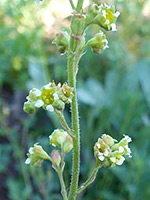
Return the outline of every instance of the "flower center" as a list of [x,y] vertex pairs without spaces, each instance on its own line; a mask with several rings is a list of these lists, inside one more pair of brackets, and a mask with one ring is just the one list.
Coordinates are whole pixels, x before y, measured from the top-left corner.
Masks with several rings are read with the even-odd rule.
[[41,95],[41,97],[44,103],[48,105],[53,103],[54,101],[54,95],[53,97],[54,91],[53,93],[52,89],[48,89],[44,91],[43,91]]
[[113,13],[111,13],[113,12],[108,9],[106,9],[106,20],[110,21],[109,22],[108,26],[109,25],[111,24],[114,17]]

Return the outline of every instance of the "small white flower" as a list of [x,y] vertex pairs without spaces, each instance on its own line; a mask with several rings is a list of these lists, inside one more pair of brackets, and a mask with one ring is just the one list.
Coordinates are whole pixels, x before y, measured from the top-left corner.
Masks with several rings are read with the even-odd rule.
[[102,4],[100,5],[99,6],[100,10],[102,6],[103,8],[103,4]]
[[33,92],[37,97],[42,95],[40,94],[42,93],[39,89],[35,89]]
[[109,20],[106,20],[104,24],[107,24],[105,25],[109,24]]
[[108,43],[108,41],[109,40],[105,39],[101,42],[105,42],[107,46]]
[[110,8],[112,7],[110,6],[106,3],[104,3],[104,6],[109,9]]
[[119,153],[123,153],[124,151],[124,149],[121,145],[119,148]]
[[110,47],[107,45],[106,44],[105,49]]
[[33,154],[33,147],[30,147],[29,150],[29,154]]
[[31,160],[32,159],[28,158],[25,160],[25,164],[30,164]]
[[26,97],[26,98],[29,102],[31,100],[29,96]]
[[125,147],[128,153],[131,153],[131,149],[127,146],[129,145],[125,145]]
[[118,10],[114,15],[116,18],[120,15],[120,12]]
[[126,151],[127,149],[127,154],[129,157],[130,159],[132,157],[131,153],[132,153],[130,148],[127,146],[129,145],[125,145]]
[[129,144],[132,140],[131,137],[130,137],[126,135],[125,134],[125,138]]
[[54,92],[53,97],[54,95],[54,100],[58,100],[59,98],[56,92],[55,94]]
[[104,156],[108,156],[109,153],[107,149],[106,149],[104,153],[103,152]]
[[99,148],[100,148],[100,144],[98,143],[95,145]]
[[111,25],[112,31],[117,31],[116,24],[114,23],[112,24]]
[[116,158],[114,157],[110,157],[110,159],[114,164],[116,162]]
[[102,10],[102,15],[105,19],[106,17],[106,11],[104,10]]
[[44,104],[45,103],[41,100],[37,100],[35,104],[35,107],[39,108],[43,106]]
[[115,164],[119,165],[122,165],[125,159],[123,156],[120,156],[120,158],[118,162]]
[[45,90],[46,89],[50,89],[51,83],[50,81],[47,85],[44,85]]
[[49,137],[50,141],[52,138],[52,136],[50,134]]
[[47,111],[53,112],[54,111],[54,107],[52,105],[48,105],[46,108]]
[[56,146],[53,142],[51,145],[55,147],[56,147]]
[[104,161],[104,159],[105,159],[103,155],[102,155],[98,157],[100,159],[98,160]]

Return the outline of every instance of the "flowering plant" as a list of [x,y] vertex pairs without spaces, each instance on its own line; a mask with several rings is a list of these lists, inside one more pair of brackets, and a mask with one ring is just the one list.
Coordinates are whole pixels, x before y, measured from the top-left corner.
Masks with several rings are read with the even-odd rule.
[[[67,54],[67,67],[68,83],[63,84],[59,83],[57,84],[53,81],[45,85],[41,89],[33,88],[29,91],[29,96],[27,96],[27,100],[24,104],[24,111],[29,114],[34,114],[38,108],[42,108],[50,112],[55,112],[61,122],[62,128],[64,129],[57,129],[49,136],[50,144],[55,148],[50,155],[37,143],[32,147],[29,148],[28,157],[25,162],[39,168],[44,160],[49,160],[57,174],[58,174],[61,186],[63,198],[65,200],[72,200],[76,199],[77,195],[93,182],[99,169],[103,166],[106,168],[110,168],[118,165],[122,165],[126,157],[127,158],[131,158],[131,151],[127,144],[132,141],[130,137],[126,135],[118,142],[110,136],[104,133],[98,140],[94,146],[94,155],[96,159],[96,165],[91,175],[86,182],[79,186],[80,153],[80,138],[79,119],[77,98],[76,91],[76,80],[78,69],[78,65],[81,58],[84,54],[84,52],[87,47],[91,47],[94,54],[102,54],[105,49],[109,48],[107,39],[103,31],[103,29],[107,31],[117,31],[116,25],[116,21],[120,13],[115,10],[115,6],[110,6],[105,3],[105,4],[98,5],[92,2],[88,7],[87,13],[83,9],[83,0],[78,0],[76,7],[72,0],[69,0],[73,11],[71,22],[70,31],[64,31],[60,30],[53,42],[57,47],[61,55]],[[73,158],[72,175],[69,193],[67,193],[63,177],[63,172],[65,165],[65,155],[73,149]],[[100,29],[98,33],[86,42],[85,35],[87,28],[92,24],[97,24]],[[70,128],[65,119],[63,112],[65,108],[65,104],[70,104],[71,106],[72,127]],[[40,0],[35,0],[39,4]]]

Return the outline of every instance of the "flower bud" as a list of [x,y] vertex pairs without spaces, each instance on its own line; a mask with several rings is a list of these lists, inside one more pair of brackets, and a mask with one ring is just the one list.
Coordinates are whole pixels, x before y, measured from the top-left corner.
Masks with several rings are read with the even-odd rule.
[[36,110],[36,108],[34,104],[35,103],[25,102],[24,105],[23,109],[24,111],[25,112],[29,114],[34,114]]
[[51,144],[54,146],[58,146],[56,147],[62,148],[65,142],[66,138],[66,136],[68,136],[67,132],[61,129],[58,129],[54,130],[54,131],[49,137],[50,141],[50,145]]
[[89,40],[86,46],[90,46],[95,54],[100,54],[107,48],[109,48],[107,39],[106,38],[105,34],[101,31],[98,31],[100,32],[96,34],[93,38]]
[[86,26],[88,26],[99,13],[99,8],[97,4],[93,3],[89,5],[88,10],[86,15],[86,19],[85,22]]
[[69,135],[67,136],[66,137],[66,141],[65,141],[63,149],[64,153],[67,153],[71,151],[73,147],[73,144],[72,139]]
[[42,146],[38,145],[38,143],[36,143],[35,145],[34,143],[33,152],[35,156],[40,158],[43,159],[49,159],[49,157],[47,153],[43,150]]
[[105,157],[107,157],[110,151],[111,151],[108,145],[100,138],[99,138],[97,143],[95,144],[94,149],[94,154],[97,160],[100,160],[102,163],[105,159]]
[[56,44],[56,45],[58,49],[61,54],[66,54],[64,53],[68,50],[69,36],[67,31],[61,31],[57,34],[56,35],[56,39],[54,39],[52,43],[55,44]]
[[34,114],[35,111],[42,106],[43,106],[44,103],[43,102],[41,99],[41,90],[34,88],[33,89],[29,91],[29,96],[26,97],[27,100],[28,101],[24,103],[24,107],[23,109],[26,113],[30,114]]
[[83,33],[85,29],[85,15],[80,13],[78,14],[74,14],[73,18],[72,16],[71,26],[72,34],[74,34],[76,36],[81,36]]
[[73,148],[73,144],[72,139],[68,134],[67,132],[61,129],[57,129],[49,136],[50,142],[51,145],[56,146],[60,148],[61,148],[64,153],[68,153]]
[[65,107],[65,103],[64,102],[60,100],[55,100],[57,101],[54,101],[53,105],[56,109],[61,110],[63,110]]
[[114,145],[114,141],[118,142],[116,141],[118,140],[113,139],[111,136],[104,134],[102,136],[102,140],[109,146],[113,146]]
[[52,159],[57,166],[59,166],[61,161],[61,157],[59,151],[57,150],[53,150],[51,154],[52,158]]
[[120,14],[119,11],[115,12],[115,6],[111,6],[113,7],[106,5],[108,4],[102,4],[99,6],[100,10],[99,14],[94,18],[93,23],[97,24],[101,27],[108,31],[110,30],[115,31],[117,31],[116,27],[116,23],[115,25],[117,19]]
[[44,159],[48,159],[49,161],[49,157],[48,155],[43,149],[40,145],[39,146],[37,142],[35,145],[34,143],[34,147],[30,147],[29,149],[29,153],[27,153],[28,158],[26,159],[25,164],[30,164],[35,166],[36,167],[40,167]]
[[75,90],[71,87],[69,87],[67,83],[64,83],[62,87],[60,89],[58,93],[59,98],[65,103],[71,103],[72,102],[73,94],[73,90]]

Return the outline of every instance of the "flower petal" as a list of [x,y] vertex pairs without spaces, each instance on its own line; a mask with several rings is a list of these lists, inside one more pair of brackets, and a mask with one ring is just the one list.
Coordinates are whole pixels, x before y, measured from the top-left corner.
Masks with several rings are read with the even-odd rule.
[[100,155],[102,156],[97,157],[99,158],[99,160],[103,161],[105,159],[104,156]]
[[41,100],[37,100],[35,104],[35,107],[39,108],[43,106],[44,104],[45,103]]
[[120,14],[120,12],[118,11],[113,15],[116,17],[118,17]]
[[104,10],[102,10],[102,15],[105,19],[106,17],[106,11]]
[[54,107],[52,105],[48,105],[46,108],[47,111],[53,112],[54,111]]
[[37,97],[42,95],[40,94],[42,93],[39,89],[35,89],[33,92]]
[[120,158],[118,162],[115,164],[119,165],[122,165],[125,159],[123,156],[120,156]]
[[108,156],[109,153],[107,149],[106,149],[104,153],[103,152],[104,156]]
[[50,81],[47,85],[44,85],[45,90],[46,89],[50,89],[51,83]]
[[124,151],[124,149],[121,145],[119,148],[119,153],[123,153]]
[[54,92],[53,97],[54,95],[54,100],[58,100],[59,98],[56,92],[55,94]]
[[112,24],[111,25],[112,31],[117,31],[116,24],[114,23]]
[[29,154],[33,154],[33,147],[30,147],[29,150]]
[[25,160],[25,164],[30,164],[31,160],[32,159],[28,158]]
[[129,144],[132,140],[131,137],[130,137],[126,135],[125,134],[125,138]]
[[114,157],[110,157],[110,159],[114,164],[116,162],[116,158]]

